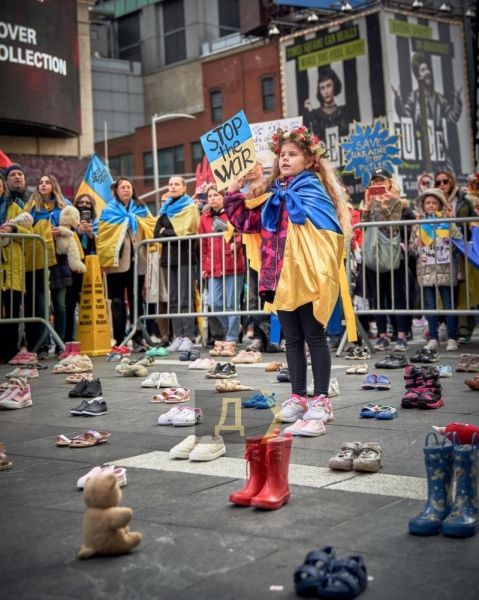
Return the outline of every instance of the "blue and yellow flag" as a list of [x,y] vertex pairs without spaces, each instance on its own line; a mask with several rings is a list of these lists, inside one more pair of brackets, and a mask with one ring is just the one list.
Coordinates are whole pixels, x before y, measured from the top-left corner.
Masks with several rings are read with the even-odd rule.
[[94,198],[97,217],[100,215],[103,209],[112,197],[110,186],[114,181],[107,168],[95,152],[94,152],[76,196],[77,197],[83,194],[89,194]]

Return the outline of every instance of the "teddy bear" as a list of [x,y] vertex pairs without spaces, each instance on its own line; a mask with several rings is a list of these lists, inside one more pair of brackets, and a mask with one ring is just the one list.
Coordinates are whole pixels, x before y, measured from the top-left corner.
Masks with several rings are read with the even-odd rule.
[[76,207],[68,205],[61,210],[59,218],[59,227],[61,235],[55,237],[56,253],[68,256],[68,265],[73,272],[86,272],[86,267],[81,260],[77,243],[74,237],[74,231],[71,229],[76,229],[80,222],[80,213]]
[[133,514],[131,509],[126,507],[118,507],[122,494],[115,473],[88,478],[83,493],[83,498],[87,507],[83,519],[84,544],[76,556],[80,559],[85,559],[97,555],[118,555],[127,553],[138,545],[142,539],[142,534],[138,532],[130,532],[128,524],[132,518]]
[[[18,214],[15,218],[9,220],[4,224],[9,225],[19,225],[24,227],[29,228],[33,226],[33,218],[31,214],[26,212]],[[5,237],[0,239],[0,247],[6,246],[10,242],[11,238]]]

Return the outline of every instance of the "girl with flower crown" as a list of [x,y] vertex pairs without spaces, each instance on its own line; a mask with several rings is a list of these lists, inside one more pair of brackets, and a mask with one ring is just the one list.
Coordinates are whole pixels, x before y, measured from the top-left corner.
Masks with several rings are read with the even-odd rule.
[[[349,209],[341,191],[337,173],[327,160],[326,149],[304,126],[286,133],[279,129],[272,139],[270,149],[277,155],[270,178],[255,183],[253,200],[246,200],[236,180],[230,185],[223,203],[229,220],[238,232],[249,234],[244,237],[252,267],[260,271],[259,288],[260,297],[271,304],[271,309],[277,313],[286,341],[286,353],[292,388],[292,395],[275,419],[290,422],[303,419],[332,420],[332,410],[328,395],[331,365],[331,356],[325,331],[325,327],[337,301],[340,285],[340,269],[343,254],[344,238],[349,235],[351,227]],[[307,398],[307,361],[305,343],[309,346],[314,382],[314,392],[312,400]],[[255,260],[254,248],[260,251],[260,260]]]

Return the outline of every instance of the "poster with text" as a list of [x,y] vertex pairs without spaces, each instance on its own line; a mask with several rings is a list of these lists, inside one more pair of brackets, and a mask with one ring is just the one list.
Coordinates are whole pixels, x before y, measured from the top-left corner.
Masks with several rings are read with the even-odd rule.
[[271,142],[272,137],[280,127],[283,131],[290,131],[303,125],[303,118],[300,116],[295,118],[285,119],[280,119],[264,122],[250,124],[250,128],[252,133],[256,151],[256,157],[265,169],[271,169],[273,165],[276,155],[268,148],[268,142]]
[[[305,34],[291,36],[280,41],[283,79],[284,107],[284,117],[303,116],[303,124],[323,140],[330,153],[330,160],[341,173],[346,165],[345,153],[341,144],[347,142],[356,122],[362,124],[373,123],[379,119],[385,122],[386,107],[380,36],[380,12],[372,12],[367,14],[355,16],[328,27],[321,27]],[[352,173],[342,175],[355,204],[363,199],[363,183]]]
[[[431,173],[436,173],[441,170],[451,171],[460,183],[467,183],[467,175],[473,172],[473,152],[468,91],[466,76],[462,24],[448,20],[419,18],[418,16],[385,11],[381,16],[386,50],[385,71],[389,77],[386,83],[388,115],[396,133],[400,135],[400,157],[404,163],[398,169],[400,187],[409,199],[418,196],[418,184],[428,167],[424,158],[424,134],[428,137]],[[426,115],[427,127],[423,123]]]

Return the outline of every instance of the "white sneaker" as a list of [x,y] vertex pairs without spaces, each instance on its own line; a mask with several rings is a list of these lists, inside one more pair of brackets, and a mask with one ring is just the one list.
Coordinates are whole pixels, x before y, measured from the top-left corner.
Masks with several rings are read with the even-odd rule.
[[312,419],[305,422],[303,420],[304,425],[299,432],[299,435],[305,437],[316,437],[325,433],[326,429],[323,421],[319,420]]
[[193,461],[211,461],[226,453],[225,445],[222,437],[218,436],[214,437],[210,436],[203,436],[189,455],[189,459]]
[[141,387],[150,388],[158,387],[158,382],[160,379],[162,374],[158,372],[153,372],[141,383]]
[[170,352],[175,351],[179,351],[179,348],[182,342],[183,342],[183,338],[178,337],[173,340],[173,341],[167,348],[168,351]]
[[430,339],[426,345],[425,344],[424,349],[429,350],[438,350],[439,346],[439,342],[438,341],[434,339]]
[[440,324],[438,329],[439,339],[440,343],[442,341],[446,341],[448,340],[447,333],[447,328],[446,324],[442,323],[443,324]]
[[294,393],[282,406],[282,410],[275,415],[274,422],[294,422],[299,419],[303,419],[303,415],[308,411],[308,404],[306,398],[301,397]]
[[201,424],[203,421],[203,414],[201,409],[189,407],[188,406],[183,408],[180,412],[173,416],[172,425],[175,426],[193,426],[197,424]]
[[306,421],[299,419],[296,421],[291,425],[285,428],[284,433],[290,433],[293,435],[300,435],[300,433],[301,429],[310,421]]
[[200,437],[198,437],[191,435],[181,442],[175,446],[170,450],[170,458],[188,459],[190,454],[194,449],[200,441]]
[[161,425],[172,425],[173,423],[173,418],[183,411],[182,410],[179,406],[174,406],[166,413],[162,415],[158,418],[158,424]]
[[182,338],[182,341],[178,348],[178,351],[181,352],[188,351],[188,352],[192,350],[193,345],[192,341],[188,338],[184,337],[186,338]]
[[164,387],[166,388],[171,387],[178,387],[179,384],[176,373],[172,372],[165,372],[160,374],[157,384],[157,388]]
[[[330,381],[328,392],[329,397],[339,396],[340,393],[338,380],[335,378],[331,378]],[[307,392],[308,396],[314,396],[314,380],[313,378],[307,388]]]
[[314,398],[308,402],[308,408],[307,412],[303,416],[303,420],[319,420],[326,423],[334,420],[333,412],[330,400],[324,396],[319,396]]
[[457,341],[453,339],[449,339],[448,341],[447,339],[446,350],[447,351],[456,351],[459,349],[459,345]]
[[339,383],[337,379],[336,378],[332,378],[331,377],[329,387],[328,394],[329,398],[339,396],[340,392],[339,387]]

